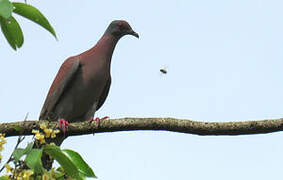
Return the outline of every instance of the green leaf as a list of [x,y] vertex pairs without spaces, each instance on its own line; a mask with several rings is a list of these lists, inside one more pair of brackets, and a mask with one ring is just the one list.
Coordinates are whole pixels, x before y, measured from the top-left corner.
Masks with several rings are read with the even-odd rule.
[[3,33],[10,45],[14,50],[21,47],[24,41],[23,33],[22,32],[21,28],[18,23],[14,18],[15,17],[11,16],[7,19],[5,19],[1,17],[0,18],[1,29]]
[[69,159],[67,155],[64,154],[58,146],[50,145],[43,147],[44,152],[46,153],[55,159],[63,168],[68,176],[72,177],[76,179],[82,180],[82,179],[79,174],[79,171],[75,164]]
[[33,146],[33,142],[30,142],[24,150],[24,154],[26,154],[30,152],[32,150]]
[[2,176],[1,175],[0,180],[9,180],[9,178],[4,176]]
[[33,143],[29,143],[25,149],[21,148],[19,148],[15,149],[13,153],[14,161],[17,162],[19,161],[22,156],[30,152],[33,146]]
[[12,3],[14,7],[13,12],[18,14],[38,24],[47,30],[57,39],[56,34],[53,28],[48,21],[40,11],[34,7],[25,3],[14,2]]
[[81,173],[87,177],[92,177],[96,178],[96,177],[93,171],[89,166],[83,159],[80,155],[80,154],[72,150],[66,149],[62,150],[62,151],[75,165]]
[[57,168],[56,171],[63,173],[64,171],[64,170],[61,166]]
[[56,180],[65,180],[64,176],[59,176],[61,177],[57,177]]
[[86,180],[86,176],[84,174],[80,173],[79,174],[79,175],[82,180]]
[[8,0],[0,0],[0,16],[1,16],[6,19],[10,17],[13,10],[13,6],[11,2]]
[[20,158],[24,155],[24,149],[22,148],[19,148],[15,149],[13,153],[14,161],[17,162],[21,159]]
[[42,171],[42,165],[41,161],[42,153],[42,149],[32,149],[27,155],[25,161],[28,167],[32,169],[37,173],[41,173]]

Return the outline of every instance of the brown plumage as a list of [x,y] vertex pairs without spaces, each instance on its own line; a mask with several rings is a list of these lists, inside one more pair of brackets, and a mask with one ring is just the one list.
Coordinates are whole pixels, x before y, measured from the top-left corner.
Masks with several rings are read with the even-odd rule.
[[50,88],[40,114],[39,120],[45,120],[56,121],[59,119],[64,119],[70,122],[86,121],[93,117],[95,112],[103,105],[110,89],[111,82],[110,67],[112,55],[115,47],[120,38],[126,35],[132,35],[138,38],[139,37],[137,33],[133,31],[129,24],[125,21],[121,20],[117,20],[112,22],[96,45],[92,48],[78,55],[68,58],[61,66]]

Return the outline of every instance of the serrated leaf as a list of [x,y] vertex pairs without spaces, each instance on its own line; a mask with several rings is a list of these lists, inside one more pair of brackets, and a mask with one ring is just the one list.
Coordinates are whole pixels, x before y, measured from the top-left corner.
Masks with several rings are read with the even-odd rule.
[[96,177],[93,171],[89,166],[83,159],[80,155],[80,154],[72,150],[68,149],[65,149],[61,151],[66,155],[66,157],[67,155],[70,160],[71,158],[71,160],[76,166],[80,172],[81,173],[87,177],[92,177],[96,178]]
[[58,146],[50,145],[43,147],[45,153],[46,153],[55,159],[63,168],[66,174],[71,177],[81,180],[84,180],[80,177],[79,172],[79,171],[75,164],[66,156]]
[[44,28],[48,31],[57,39],[56,34],[53,28],[50,24],[49,22],[41,12],[36,8],[32,6],[25,3],[14,2],[12,3],[14,7],[13,12],[22,16],[38,24]]
[[13,157],[15,162],[18,162],[22,156],[30,152],[33,146],[33,143],[29,143],[25,149],[21,148],[19,148],[15,149],[13,153]]
[[13,10],[13,6],[11,2],[8,0],[0,0],[0,16],[1,16],[6,19],[10,17]]
[[20,26],[13,16],[11,16],[7,19],[3,19],[5,18],[0,17],[0,21],[1,29],[8,42],[13,49],[16,50],[16,49],[21,47],[24,41],[24,39],[22,31]]
[[27,155],[25,159],[25,163],[26,163],[28,167],[34,170],[34,172],[39,173],[41,173],[43,168],[42,165],[41,161],[42,153],[42,149],[32,149]]

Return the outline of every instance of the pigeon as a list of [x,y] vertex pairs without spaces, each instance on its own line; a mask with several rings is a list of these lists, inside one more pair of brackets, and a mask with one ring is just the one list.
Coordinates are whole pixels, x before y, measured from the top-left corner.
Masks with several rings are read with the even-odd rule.
[[[104,103],[108,95],[111,83],[111,78],[110,71],[112,55],[116,45],[120,38],[126,35],[131,35],[139,39],[139,35],[131,27],[128,22],[121,20],[113,20],[110,24],[103,35],[94,47],[80,54],[67,58],[61,66],[50,88],[39,116],[39,120],[58,121],[59,119],[59,125],[63,130],[65,132],[68,125],[73,122],[77,122],[90,121],[94,120],[94,114]],[[101,120],[108,118],[107,116],[101,119],[96,118],[97,124]]]

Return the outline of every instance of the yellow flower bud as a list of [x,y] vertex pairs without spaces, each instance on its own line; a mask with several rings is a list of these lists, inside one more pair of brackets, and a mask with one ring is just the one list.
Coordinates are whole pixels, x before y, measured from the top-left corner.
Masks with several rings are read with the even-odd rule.
[[44,130],[45,129],[47,128],[46,124],[42,123],[44,124],[40,124],[40,128]]
[[41,144],[45,143],[45,136],[43,134],[39,133],[38,133],[36,134],[35,135],[35,139],[40,141]]
[[5,134],[0,133],[0,139],[3,140],[4,140]]
[[40,140],[41,136],[41,134],[40,133],[36,133],[35,135],[35,139]]
[[46,138],[49,138],[51,134],[53,131],[52,129],[44,129],[45,135],[46,133]]
[[8,140],[1,140],[0,143],[0,145],[2,145],[8,142],[6,141]]
[[43,138],[44,139],[40,139],[40,143],[43,144],[45,143],[45,139]]
[[55,138],[56,136],[56,134],[60,133],[60,130],[57,129],[52,131],[51,138]]
[[45,173],[42,175],[42,180],[50,180],[51,178],[49,174]]
[[4,150],[4,149],[3,145],[0,145],[0,152]]
[[29,180],[31,175],[33,174],[33,171],[31,170],[27,170],[22,173],[24,173],[22,177],[23,177],[23,180]]
[[8,164],[3,165],[5,166],[6,170],[6,172],[12,172],[13,168]]
[[38,134],[39,132],[39,130],[34,130],[33,128],[32,133],[34,134]]

